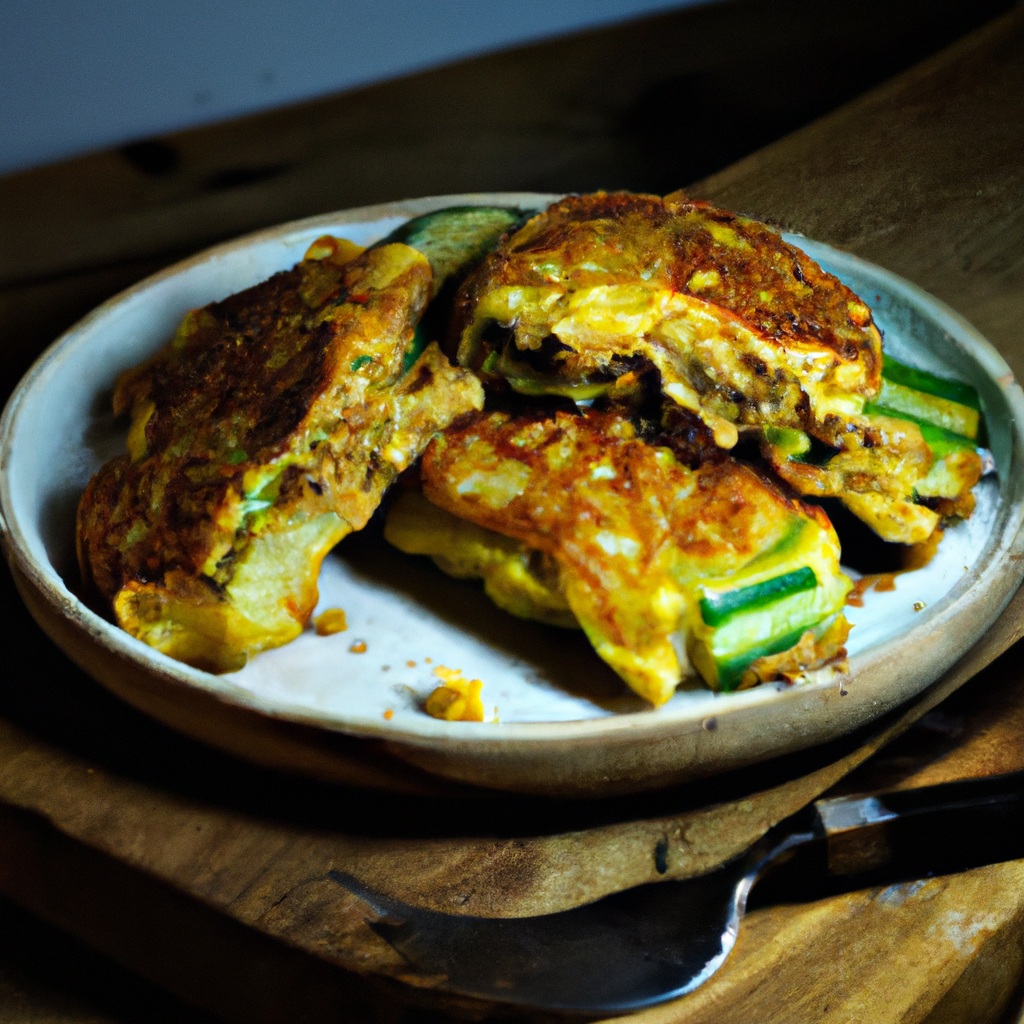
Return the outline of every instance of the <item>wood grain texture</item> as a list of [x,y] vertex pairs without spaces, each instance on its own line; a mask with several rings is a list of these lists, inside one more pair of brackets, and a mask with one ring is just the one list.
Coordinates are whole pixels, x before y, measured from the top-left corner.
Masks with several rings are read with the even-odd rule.
[[6,394],[45,345],[99,302],[148,274],[219,240],[298,217],[393,199],[465,191],[584,191],[604,187],[667,192],[727,165],[877,84],[1007,9],[1012,0],[933,0],[927,16],[912,7],[879,0],[835,0],[825,12],[809,0],[729,0],[503,52],[340,95],[0,178],[0,337],[5,345],[0,384]]
[[[731,843],[742,843],[788,800],[799,804],[866,751],[861,745],[848,758],[768,791],[685,814],[619,822],[550,835],[530,835],[531,806],[512,800],[482,823],[487,831],[504,816],[506,835],[454,838],[441,822],[431,836],[431,816],[466,826],[482,813],[438,800],[421,820],[395,821],[408,806],[388,798],[324,788],[343,807],[295,819],[265,801],[263,812],[223,798],[225,779],[208,779],[220,801],[147,783],[8,727],[0,735],[0,793],[5,810],[0,835],[0,889],[180,994],[231,1020],[286,1020],[297,989],[310,993],[303,1004],[305,1020],[328,1020],[342,1000],[368,1020],[413,1004],[371,984],[353,986],[360,970],[401,977],[405,966],[365,925],[366,910],[326,878],[329,869],[350,871],[417,902],[486,913],[497,892],[501,914],[535,912],[655,875],[653,845],[665,834],[672,839],[673,873],[680,873],[679,854],[713,856]],[[648,1014],[656,1020],[744,1020],[752,1001],[772,1020],[847,1020],[854,1011],[876,1021],[923,1021],[986,949],[986,992],[1010,989],[1018,974],[1014,951],[1020,947],[1020,866],[1011,864],[887,893],[858,893],[806,907],[775,908],[750,915],[730,965],[697,994]],[[1024,737],[1008,723],[1024,721],[1024,698],[1011,654],[974,678],[940,713],[947,716],[919,726],[889,748],[889,759],[902,767],[902,784],[953,777],[1024,765]],[[908,964],[897,1003],[890,992],[894,949]],[[250,976],[253,959],[285,979],[276,987]],[[308,965],[295,961],[289,946],[314,954]],[[225,974],[244,983],[245,995],[221,982]],[[884,999],[884,1006],[863,1005],[868,991]],[[928,742],[956,734],[955,747]],[[828,972],[808,991],[808,972],[818,974]]]
[[[523,914],[561,907],[658,876],[654,847],[668,840],[669,874],[682,878],[720,862],[847,775],[846,787],[921,784],[1024,765],[1024,694],[1015,650],[985,669],[1024,629],[1024,597],[1018,596],[982,642],[914,707],[853,738],[782,762],[643,799],[581,806],[510,798],[413,800],[307,784],[236,764],[116,707],[11,612],[7,620],[39,658],[32,691],[4,692],[0,706],[0,891],[224,1019],[254,1021],[419,1020],[440,1012],[486,1015],[492,1011],[387,980],[402,977],[406,966],[365,924],[365,909],[326,877],[329,870],[347,870],[406,899],[456,912]],[[1024,367],[1024,345],[1011,328],[1024,310],[1019,258],[1024,238],[1019,126],[1024,122],[1024,10],[1017,9],[997,24],[889,85],[691,190],[858,252],[936,291],[987,331],[1013,365]],[[633,1017],[637,1022],[870,1021],[874,1024],[998,1020],[1019,977],[1024,936],[1024,868],[1017,862],[907,887],[851,894],[803,907],[774,907],[750,915],[729,966],[690,997]],[[77,264],[56,262],[53,274],[99,261],[117,231],[173,247],[173,197],[156,213],[97,212],[105,230]],[[245,202],[222,201],[215,229],[229,232],[273,178],[246,184]],[[211,206],[201,196],[183,221],[191,239]],[[143,249],[115,252],[123,264],[157,257]],[[97,169],[94,187],[102,193],[108,179]]]
[[[196,130],[7,177],[0,192],[0,285],[100,266],[188,247],[312,213],[418,195],[513,190],[551,191],[622,187],[663,192],[715,170],[841,103],[1006,9],[1007,3],[936,0],[928,19],[905,7],[874,0],[835,3],[825,19],[803,0],[782,0],[770,11],[748,0],[676,12],[485,56],[346,94]],[[840,76],[818,55],[847,63]]]

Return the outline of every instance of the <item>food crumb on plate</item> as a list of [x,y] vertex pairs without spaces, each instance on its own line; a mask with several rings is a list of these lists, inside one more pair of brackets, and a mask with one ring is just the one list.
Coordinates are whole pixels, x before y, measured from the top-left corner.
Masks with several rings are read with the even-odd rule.
[[444,685],[436,688],[425,701],[424,710],[433,717],[449,721],[473,721],[482,722],[484,717],[481,695],[483,684],[481,680],[466,680],[463,676],[461,670],[438,666],[433,674],[442,680]]
[[359,654],[365,653],[367,650],[367,645],[365,641],[361,640],[357,640],[350,645],[349,652]]
[[410,668],[412,668],[416,667],[416,662],[413,660],[407,660],[406,662],[406,666]]
[[386,709],[383,713],[383,718],[388,721],[392,719],[394,715],[394,711],[391,709]]
[[918,601],[913,604],[913,608],[915,612],[922,611],[926,607],[926,603],[922,601]]
[[347,630],[348,626],[345,612],[339,608],[330,608],[321,613],[314,621],[316,633],[320,636],[327,636]]

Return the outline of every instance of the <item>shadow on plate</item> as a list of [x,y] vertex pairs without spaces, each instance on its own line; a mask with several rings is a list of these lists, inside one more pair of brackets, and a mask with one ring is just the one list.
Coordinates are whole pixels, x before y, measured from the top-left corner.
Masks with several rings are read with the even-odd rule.
[[529,681],[540,686],[550,686],[589,701],[612,713],[648,712],[651,706],[629,690],[615,672],[597,656],[582,630],[566,629],[516,617],[500,609],[484,594],[482,582],[449,578],[425,556],[406,556],[383,539],[383,517],[379,512],[363,531],[349,535],[335,550],[335,557],[342,557],[349,567],[368,581],[408,598],[459,631],[509,658],[523,662]]

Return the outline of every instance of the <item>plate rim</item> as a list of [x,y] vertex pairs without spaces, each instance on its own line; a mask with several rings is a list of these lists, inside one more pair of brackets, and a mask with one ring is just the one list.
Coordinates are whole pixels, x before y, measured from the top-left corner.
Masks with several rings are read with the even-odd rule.
[[[556,193],[502,192],[434,196],[349,208],[275,225],[211,246],[146,278],[105,301],[65,331],[41,353],[13,391],[0,419],[0,538],[6,558],[21,571],[52,608],[110,654],[133,662],[137,668],[177,687],[199,687],[208,697],[274,718],[357,737],[387,741],[388,746],[436,747],[441,740],[453,751],[501,747],[504,741],[531,748],[553,744],[600,745],[613,736],[629,737],[640,730],[646,738],[686,735],[707,729],[708,715],[661,709],[589,719],[549,722],[448,723],[425,716],[415,730],[369,720],[356,720],[264,699],[230,682],[231,676],[201,673],[153,650],[86,606],[62,584],[59,588],[30,550],[13,510],[8,469],[20,413],[34,388],[86,332],[126,302],[174,276],[230,253],[298,233],[401,216],[409,217],[454,204],[543,205],[562,197]],[[1024,395],[1000,353],[973,325],[946,303],[906,279],[865,259],[794,232],[783,232],[783,237],[797,245],[804,242],[827,254],[829,259],[882,277],[891,288],[927,308],[935,319],[954,328],[948,332],[954,339],[969,338],[972,355],[1001,390],[1014,419],[1010,427],[1014,452],[1024,450]],[[930,633],[946,627],[964,611],[960,604],[975,585],[998,578],[997,563],[1011,563],[1015,576],[975,639],[980,638],[1018,588],[1024,568],[1010,550],[1021,545],[1024,503],[1000,508],[986,545],[986,554],[953,589],[966,585],[956,599],[941,602],[897,641],[922,640]],[[807,694],[836,687],[833,681],[780,688],[771,684],[738,694],[717,695],[713,719],[767,704],[774,706],[805,700]],[[890,640],[851,658],[851,677],[891,646]],[[1000,473],[1001,506],[1006,486]],[[48,568],[60,579],[52,562]]]

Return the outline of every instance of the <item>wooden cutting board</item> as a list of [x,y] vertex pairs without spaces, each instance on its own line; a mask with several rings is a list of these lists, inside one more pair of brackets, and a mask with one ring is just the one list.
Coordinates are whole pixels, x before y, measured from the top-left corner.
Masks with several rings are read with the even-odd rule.
[[[977,674],[1024,633],[1024,598],[1019,594],[987,637],[916,704],[856,736],[760,767],[648,797],[583,804],[475,794],[404,797],[313,784],[248,767],[164,730],[108,697],[37,636],[8,591],[7,624],[35,657],[35,677],[3,692],[0,710],[0,891],[206,1010],[231,1021],[421,1020],[434,1014],[490,1017],[494,1008],[446,996],[436,979],[408,978],[403,961],[366,924],[367,909],[329,879],[329,870],[348,871],[409,901],[457,912],[512,915],[560,909],[637,882],[700,873],[743,848],[778,820],[835,785],[919,784],[1024,766],[1024,681],[1015,650]],[[1024,145],[1024,9],[1019,9],[903,77],[691,189],[693,193],[838,245],[899,272],[950,302],[994,342],[1017,373],[1024,372]],[[1024,918],[1024,865],[1016,862],[888,891],[856,893],[805,907],[772,908],[750,915],[728,966],[695,994],[632,1018],[650,1022],[869,1021],[876,1024],[998,1019],[1020,974]],[[976,676],[936,712],[934,707]]]
[[[662,877],[682,876],[717,863],[861,764],[846,780],[849,789],[916,785],[1024,767],[1024,690],[1013,650],[986,669],[872,760],[864,758],[937,702],[1012,634],[997,634],[923,701],[886,724],[877,736],[850,738],[845,756],[837,745],[698,786],[613,805],[556,804],[505,798],[401,798],[315,785],[248,768],[161,729],[82,681],[39,686],[46,695],[74,703],[58,726],[62,747],[7,724],[0,733],[0,891],[172,991],[229,1021],[413,1020],[421,1010],[491,1017],[491,1008],[431,991],[429,979],[407,979],[402,961],[366,925],[367,909],[329,880],[330,870],[348,871],[413,902],[457,912],[524,914],[555,910],[623,886]],[[967,1001],[973,1014],[949,1020],[993,1020],[1019,977],[1024,923],[1024,864],[1016,862],[892,890],[859,892],[805,907],[778,907],[750,914],[728,965],[701,990],[675,1003],[636,1015],[636,1021],[749,1021],[752,1008],[767,1021],[922,1021],[950,1000]],[[103,740],[70,737],[82,718],[136,733],[113,759]],[[1024,619],[1024,599],[1015,599],[1013,621]]]

